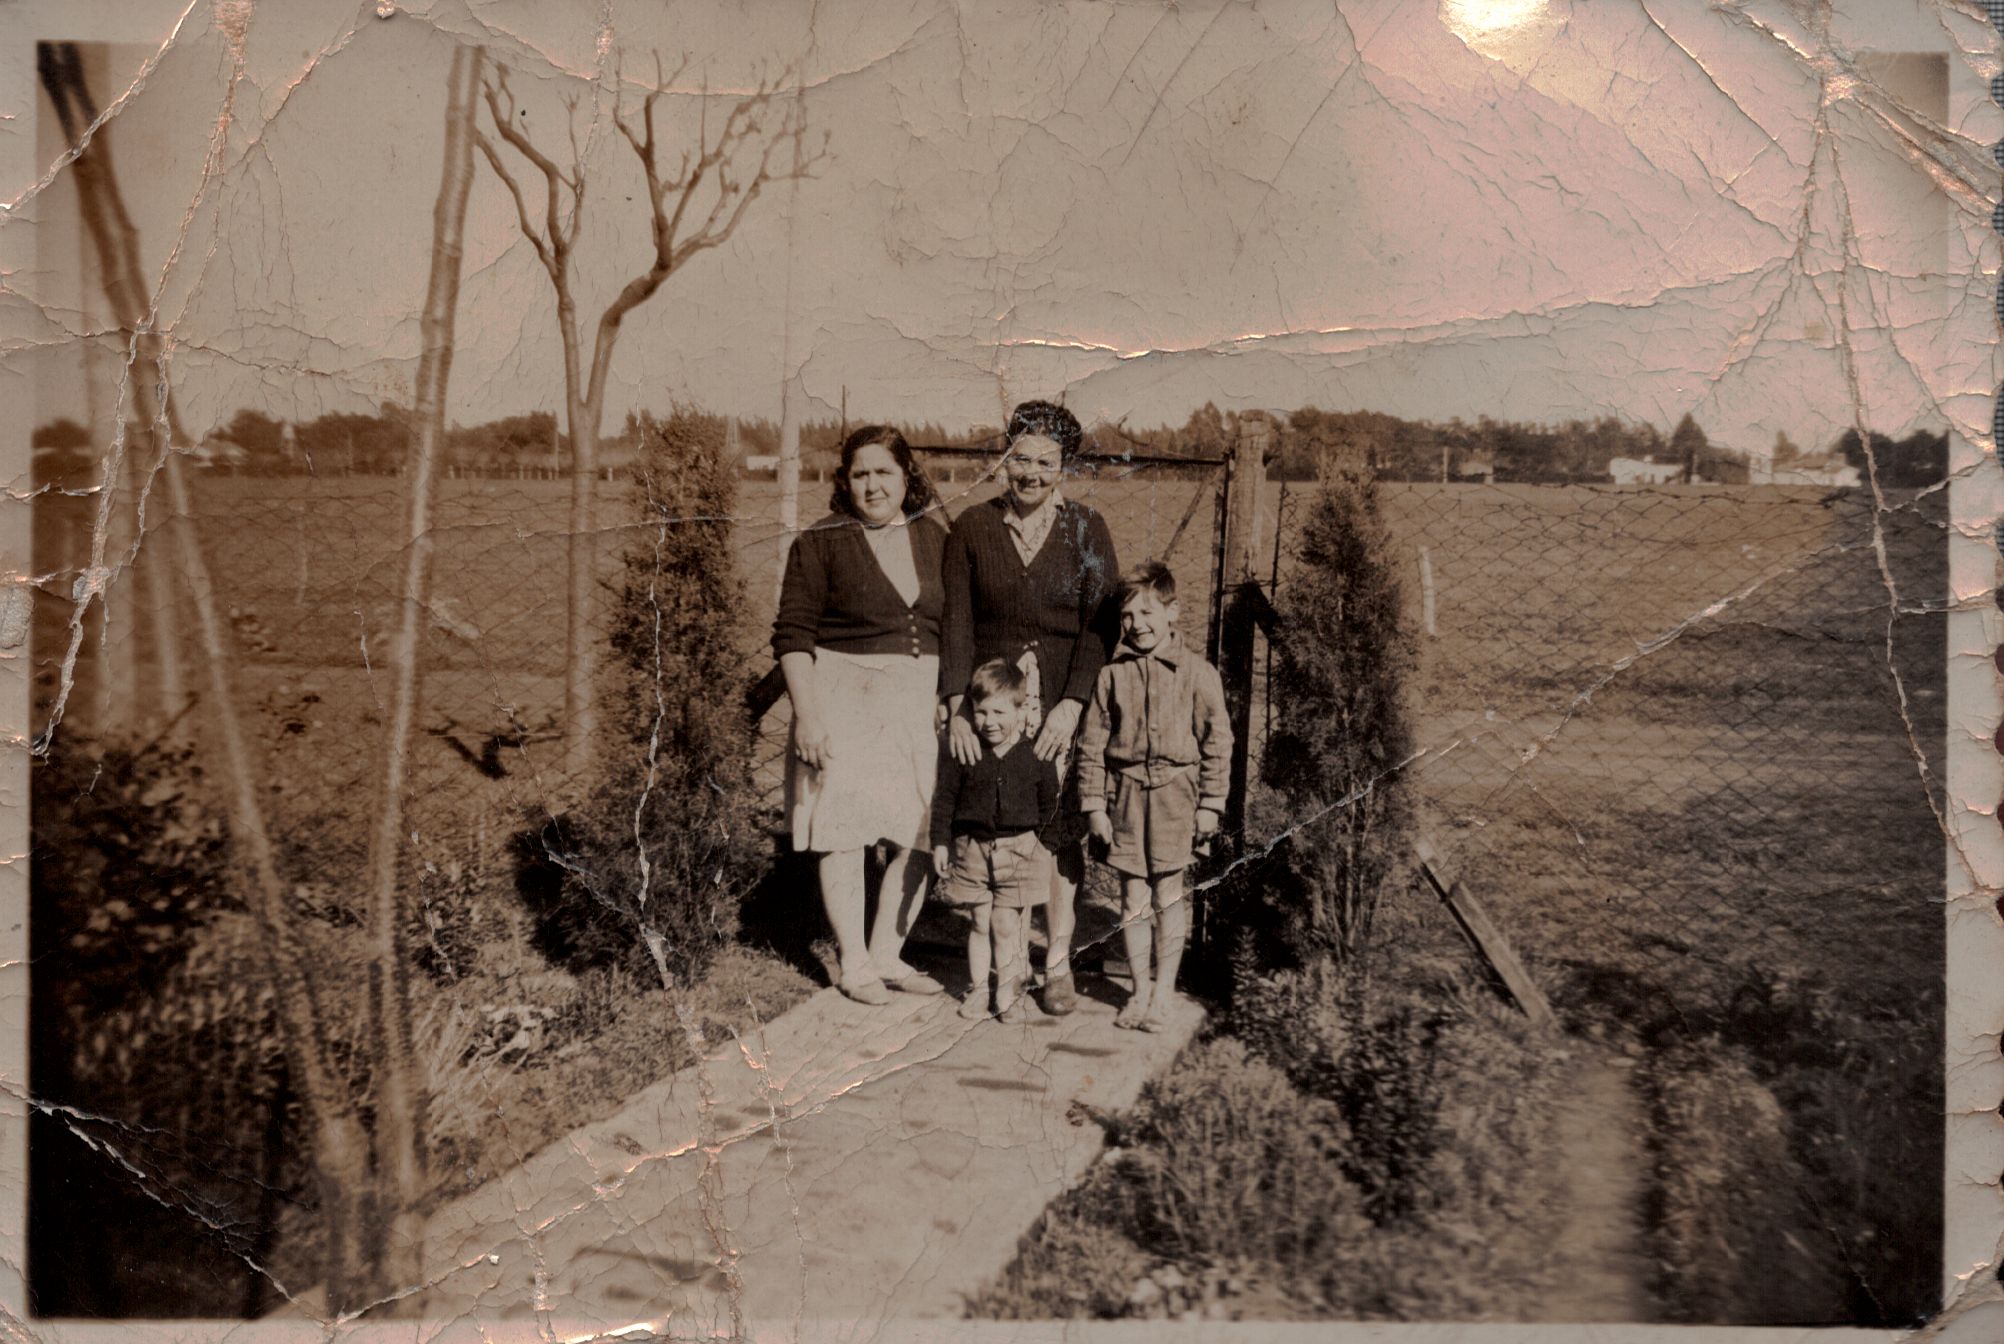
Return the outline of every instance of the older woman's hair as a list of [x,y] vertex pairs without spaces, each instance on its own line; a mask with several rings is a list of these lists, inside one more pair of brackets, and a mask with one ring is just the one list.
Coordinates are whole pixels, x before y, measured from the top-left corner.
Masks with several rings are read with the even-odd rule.
[[1033,435],[1048,438],[1058,445],[1064,458],[1074,459],[1079,453],[1084,433],[1077,417],[1065,407],[1048,401],[1032,400],[1020,404],[1012,411],[1005,433],[1006,442],[1012,444],[1020,438]]
[[876,445],[884,447],[904,473],[906,486],[902,509],[908,518],[928,512],[938,505],[938,495],[929,479],[918,465],[913,451],[902,434],[895,428],[879,425],[868,425],[853,431],[843,442],[832,491],[831,506],[835,512],[853,517],[858,515],[851,494],[849,475],[856,456],[865,447]]

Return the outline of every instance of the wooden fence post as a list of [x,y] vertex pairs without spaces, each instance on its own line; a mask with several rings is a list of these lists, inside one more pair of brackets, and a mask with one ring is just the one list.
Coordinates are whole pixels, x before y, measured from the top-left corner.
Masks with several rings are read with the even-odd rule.
[[1434,848],[1422,836],[1413,847],[1423,877],[1447,907],[1468,940],[1496,976],[1508,997],[1536,1024],[1547,1027],[1557,1020],[1548,1000],[1501,929],[1471,891],[1454,878]]
[[1436,622],[1436,594],[1434,573],[1429,548],[1423,545],[1419,549],[1418,556],[1422,596],[1422,626],[1426,636],[1435,637],[1437,633]]
[[1257,567],[1266,461],[1273,437],[1271,424],[1262,416],[1247,416],[1241,420],[1227,466],[1221,543],[1220,590],[1220,620],[1213,640],[1234,736],[1229,803],[1222,830],[1238,836],[1244,828],[1246,791],[1249,779],[1256,632],[1266,601],[1259,587]]

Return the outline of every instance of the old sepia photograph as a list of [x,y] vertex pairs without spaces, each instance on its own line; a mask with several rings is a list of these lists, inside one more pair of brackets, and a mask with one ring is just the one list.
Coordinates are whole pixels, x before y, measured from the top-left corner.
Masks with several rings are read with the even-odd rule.
[[1335,1337],[1356,1322],[1492,1329],[1768,1327],[1869,1338],[1970,1325],[1999,1295],[1997,908],[1995,338],[1998,29],[1954,0],[562,0],[161,0],[20,4],[0,10],[9,587],[0,622],[15,911],[5,948],[5,1306],[24,1339],[164,1320],[183,1338],[395,1328],[429,1338],[775,1340]]

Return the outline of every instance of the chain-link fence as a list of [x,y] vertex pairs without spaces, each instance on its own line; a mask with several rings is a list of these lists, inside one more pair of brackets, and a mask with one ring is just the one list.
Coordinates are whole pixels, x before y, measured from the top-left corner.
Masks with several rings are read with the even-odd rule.
[[[1941,495],[1714,486],[1435,484],[1380,481],[1379,505],[1420,661],[1407,697],[1420,756],[1405,769],[1425,834],[1525,957],[1564,1015],[1657,1041],[1720,1037],[1752,1053],[1786,1102],[1812,1113],[1829,1195],[1853,1203],[1898,1201],[1885,1173],[1932,1171],[1933,1107],[1939,1072],[1942,702],[1945,501]],[[401,595],[405,483],[390,476],[252,478],[196,473],[192,520],[233,638],[236,686],[293,900],[330,929],[357,922],[387,706],[382,661]],[[568,799],[562,761],[569,486],[562,481],[461,476],[441,483],[420,741],[410,776],[410,861],[425,906],[467,873],[505,873],[511,836]],[[1226,505],[1222,463],[1138,453],[1090,457],[1063,489],[1107,518],[1123,566],[1153,555],[1178,573],[1186,642],[1202,648],[1215,625]],[[179,648],[181,694],[201,695],[185,604],[155,599],[180,587],[165,548],[148,536],[137,572],[114,580],[111,639],[87,641],[65,726],[152,734],[172,717],[163,695]],[[772,667],[766,644],[786,540],[774,481],[740,482],[737,527],[746,687]],[[48,577],[35,638],[43,711],[57,684],[69,592],[91,537],[90,499],[52,493],[37,506],[38,568]],[[1266,481],[1250,555],[1284,620],[1315,483]],[[921,455],[953,514],[995,493],[993,453],[927,448]],[[630,482],[605,484],[591,540],[608,583],[628,542]],[[784,696],[769,696],[759,719],[758,783],[777,804],[789,732]],[[1254,656],[1250,721],[1254,779],[1260,742],[1289,707],[1265,693],[1266,656]],[[222,1183],[256,1189],[268,1155],[247,1150]],[[826,512],[826,481],[804,481],[801,523]],[[1111,949],[1111,923],[1087,916],[1081,947]],[[1846,1243],[1861,1263],[1896,1252]],[[1101,873],[1092,898],[1111,909]]]
[[[1585,972],[1608,944],[1691,989],[1689,967],[1768,957],[1815,960],[1847,906],[1881,917],[1904,894],[1913,902],[1938,895],[1943,728],[1944,503],[1937,493],[1878,508],[1869,492],[1771,488],[1381,484],[1379,505],[1421,658],[1407,699],[1421,753],[1408,772],[1435,842],[1538,956]],[[1267,516],[1276,519],[1272,594],[1284,611],[1300,522],[1316,487],[1269,484]],[[1914,928],[1906,954],[1926,960],[1932,931]],[[1286,711],[1258,695],[1260,725]]]
[[[1675,486],[1376,483],[1377,504],[1419,659],[1406,699],[1418,756],[1403,770],[1423,836],[1493,918],[1570,1025],[1634,1043],[1667,1163],[1712,1071],[1744,1063],[1786,1111],[1796,1169],[1809,1229],[1832,1280],[1828,1301],[1849,1294],[1863,1317],[1897,1302],[1922,1311],[1934,1290],[1930,1203],[1939,1154],[1945,712],[1946,492]],[[1268,483],[1265,515],[1275,526],[1266,587],[1285,622],[1314,485]],[[1256,738],[1289,710],[1265,695],[1263,656],[1254,701]],[[1708,1132],[1702,1143],[1729,1166],[1736,1136]],[[1744,1191],[1717,1196],[1750,1222]],[[1703,1180],[1702,1173],[1662,1171],[1658,1182]],[[1456,941],[1445,909],[1432,925]]]

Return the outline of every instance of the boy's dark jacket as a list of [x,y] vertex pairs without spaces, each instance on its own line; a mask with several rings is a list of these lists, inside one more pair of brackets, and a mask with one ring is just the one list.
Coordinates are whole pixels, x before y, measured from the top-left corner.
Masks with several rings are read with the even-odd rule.
[[955,834],[987,839],[1033,831],[1045,838],[1059,810],[1060,788],[1054,763],[1037,759],[1030,738],[1025,734],[1002,756],[984,744],[981,758],[973,767],[964,767],[942,746],[932,807],[931,842],[935,847],[947,844]]

